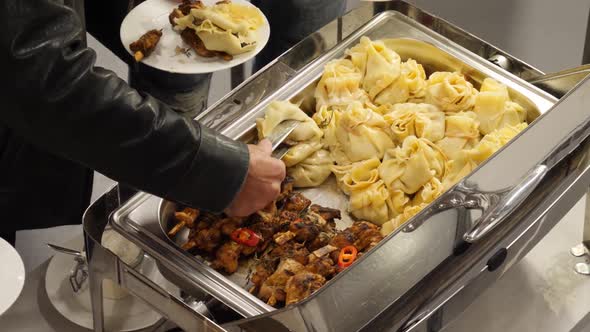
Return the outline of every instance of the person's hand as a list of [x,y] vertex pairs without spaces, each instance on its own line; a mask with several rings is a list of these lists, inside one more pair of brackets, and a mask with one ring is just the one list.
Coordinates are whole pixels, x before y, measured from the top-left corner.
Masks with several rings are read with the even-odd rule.
[[255,212],[264,208],[280,194],[281,184],[286,175],[286,170],[283,162],[275,158],[271,157],[272,147],[271,142],[266,139],[261,141],[258,145],[248,145],[250,157],[248,173],[243,187],[229,207],[224,211],[227,215],[240,217],[247,216]]

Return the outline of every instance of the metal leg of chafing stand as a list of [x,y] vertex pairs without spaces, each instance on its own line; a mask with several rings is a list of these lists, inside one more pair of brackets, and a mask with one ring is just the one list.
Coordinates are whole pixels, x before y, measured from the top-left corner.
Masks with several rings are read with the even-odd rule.
[[[586,195],[586,203],[584,221],[582,235],[582,242],[571,249],[572,255],[584,258],[584,262],[580,262],[575,265],[575,269],[577,273],[585,275],[590,275],[590,188],[589,188]],[[583,64],[590,63],[590,12],[585,39],[585,44],[583,58]]]
[[580,274],[586,275],[590,275],[590,189],[589,189],[586,196],[586,204],[584,220],[582,238],[582,243],[575,246],[571,249],[571,253],[575,256],[584,258],[584,262],[580,262],[575,265],[575,271]]

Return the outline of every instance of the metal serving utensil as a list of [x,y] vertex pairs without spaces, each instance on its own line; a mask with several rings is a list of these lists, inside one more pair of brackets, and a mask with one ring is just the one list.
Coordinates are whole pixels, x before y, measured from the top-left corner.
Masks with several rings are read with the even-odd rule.
[[279,147],[281,144],[293,131],[301,122],[297,120],[286,120],[277,125],[273,131],[270,136],[266,137],[272,142],[272,157],[280,159],[286,154],[290,147]]
[[52,249],[58,252],[70,255],[84,259],[85,259],[85,256],[81,253],[83,252],[79,251],[63,247],[56,245],[48,243],[46,244]]
[[73,291],[77,293],[81,288],[88,276],[88,269],[87,264],[86,257],[83,252],[71,249],[48,243],[47,244],[50,248],[57,252],[73,256],[76,263],[70,272],[69,281]]

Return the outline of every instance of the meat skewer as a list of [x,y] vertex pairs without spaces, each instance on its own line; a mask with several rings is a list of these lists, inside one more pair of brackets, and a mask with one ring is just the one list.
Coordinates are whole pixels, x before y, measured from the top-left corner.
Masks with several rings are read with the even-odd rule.
[[149,56],[155,49],[162,35],[162,30],[153,29],[147,32],[143,35],[136,41],[129,45],[130,49],[134,54],[134,59],[138,62],[142,61],[144,58]]
[[195,220],[200,214],[199,210],[194,209],[190,208],[186,208],[179,212],[175,212],[175,218],[179,221],[168,233],[169,236],[172,237],[176,235],[179,231],[185,227],[192,228]]

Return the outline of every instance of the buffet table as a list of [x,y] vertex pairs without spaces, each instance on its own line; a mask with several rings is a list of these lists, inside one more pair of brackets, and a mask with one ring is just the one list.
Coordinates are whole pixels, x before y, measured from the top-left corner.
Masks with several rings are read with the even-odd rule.
[[[470,330],[489,331],[568,331],[581,332],[586,330],[590,324],[590,279],[573,272],[573,265],[577,260],[569,254],[569,248],[580,242],[586,200],[582,199],[558,225],[519,263],[500,280],[484,293],[468,310],[445,330],[452,331],[465,331]],[[45,273],[53,252],[46,247],[46,243],[65,245],[82,237],[82,227],[78,225],[31,231],[17,232],[16,246],[24,261],[27,273],[27,277],[24,289],[16,304],[0,318],[0,324],[3,330],[18,331],[85,331],[87,330],[69,321],[52,307],[45,290]],[[127,78],[127,67],[109,51],[101,45],[92,37],[88,35],[88,45],[98,51],[98,65],[114,70],[120,77]],[[115,183],[97,174],[93,192],[93,200],[97,198]],[[209,98],[211,103],[223,95],[220,91],[227,90],[228,75],[225,71],[215,75],[212,84],[225,87],[227,89],[211,89],[218,94]],[[161,326],[159,330],[164,330],[168,327]]]

